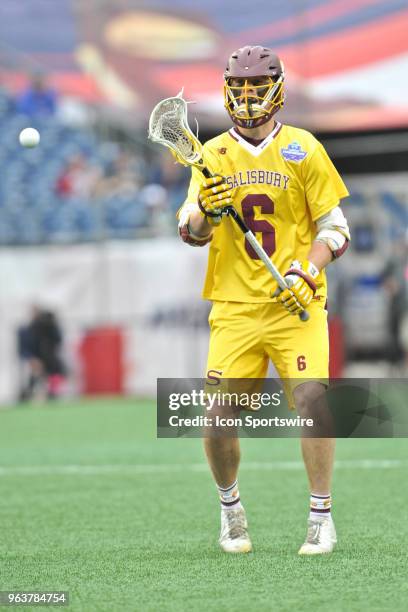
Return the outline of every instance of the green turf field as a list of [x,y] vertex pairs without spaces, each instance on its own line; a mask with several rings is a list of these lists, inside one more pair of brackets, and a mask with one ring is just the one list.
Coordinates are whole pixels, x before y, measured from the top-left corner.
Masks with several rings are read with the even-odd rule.
[[334,515],[340,543],[333,555],[322,558],[299,558],[296,551],[304,538],[308,504],[307,482],[301,467],[298,440],[244,440],[240,490],[248,515],[255,554],[229,557],[218,550],[219,508],[213,484],[203,462],[200,439],[157,440],[155,436],[155,413],[153,403],[114,399],[0,411],[0,590],[69,590],[71,601],[69,611],[203,611],[207,612],[242,611],[404,611],[408,601],[407,521],[407,440],[340,440],[338,446],[334,496]]

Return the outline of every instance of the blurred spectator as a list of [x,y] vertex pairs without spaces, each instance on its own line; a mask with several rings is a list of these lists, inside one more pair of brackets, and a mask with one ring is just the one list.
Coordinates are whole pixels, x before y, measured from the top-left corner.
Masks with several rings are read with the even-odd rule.
[[99,180],[100,180],[101,172],[100,168],[89,162],[83,154],[79,153],[69,159],[66,166],[57,179],[55,189],[57,195],[64,198],[73,197],[82,198],[87,200],[93,197]]
[[173,158],[165,151],[159,155],[154,157],[149,167],[147,183],[152,184],[160,185],[166,189],[167,195],[167,201],[170,211],[174,214],[180,207],[184,200],[187,187],[191,172],[190,170],[180,165],[175,163]]
[[180,188],[185,189],[186,185],[190,176],[190,174],[184,167],[179,164],[175,163],[174,158],[169,155],[167,151],[163,151],[155,161],[155,164],[153,165],[150,180],[153,183],[161,183],[168,190]]
[[45,391],[47,399],[53,399],[59,396],[65,379],[65,367],[60,354],[63,340],[61,328],[54,313],[50,311],[40,309],[38,306],[33,306],[29,323],[19,328],[18,333],[18,351],[20,359],[24,366],[28,365],[28,372],[20,390],[20,401],[26,401],[32,399],[37,393]]
[[40,73],[36,73],[31,77],[31,81],[26,91],[25,90],[16,101],[16,111],[31,117],[45,117],[54,115],[56,110],[56,105],[57,99],[56,92],[48,86],[44,75]]
[[136,193],[142,184],[142,161],[137,157],[128,153],[127,151],[119,151],[117,155],[108,166],[103,177],[99,181],[96,187],[96,195],[99,197],[107,197],[119,195],[132,195]]
[[174,217],[169,209],[168,198],[168,194],[165,188],[158,184],[149,184],[142,188],[139,195],[141,204],[145,207],[148,213],[149,226],[153,235],[164,235],[170,233],[172,229],[171,222]]
[[407,314],[408,306],[408,230],[404,238],[397,242],[390,258],[385,267],[383,274],[383,280],[384,286],[389,295],[388,325],[390,341],[390,345],[388,351],[389,359],[393,365],[402,365],[405,357],[405,352],[401,338],[402,323]]
[[29,322],[19,327],[17,331],[17,349],[20,365],[20,382],[19,397],[20,401],[25,401],[31,399],[34,393],[40,374],[38,370],[36,361],[34,357],[34,343],[32,331],[33,325],[35,320],[40,313],[40,309],[36,306],[32,306],[30,314]]

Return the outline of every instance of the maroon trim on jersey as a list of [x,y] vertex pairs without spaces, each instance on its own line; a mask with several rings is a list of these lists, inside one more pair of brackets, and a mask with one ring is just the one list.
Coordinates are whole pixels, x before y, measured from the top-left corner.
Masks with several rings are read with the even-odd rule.
[[[229,134],[235,141],[239,142],[235,135],[233,134],[233,130],[244,140],[256,148],[261,146],[267,138],[269,138],[270,134],[263,139],[256,139],[248,137],[239,131],[238,127],[235,127],[228,131]],[[277,121],[271,133],[274,140],[280,132],[283,126],[283,124]]]
[[256,139],[248,137],[241,133],[238,128],[235,128],[236,131],[241,137],[252,145],[256,147],[261,144],[264,140],[265,139]]
[[283,124],[281,123],[279,123],[279,126],[273,138],[275,139],[280,132],[283,126]]

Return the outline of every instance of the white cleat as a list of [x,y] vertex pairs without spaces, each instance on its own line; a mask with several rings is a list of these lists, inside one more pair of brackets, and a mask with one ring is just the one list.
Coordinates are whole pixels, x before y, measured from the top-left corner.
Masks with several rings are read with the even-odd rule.
[[221,513],[221,529],[219,541],[220,545],[224,552],[231,553],[247,553],[252,551],[252,544],[248,534],[247,527],[248,527],[244,509],[242,507],[237,509],[231,508],[222,508]]
[[308,529],[305,543],[301,547],[298,554],[301,555],[307,555],[324,554],[332,552],[337,541],[335,526],[331,516],[317,516],[308,519]]

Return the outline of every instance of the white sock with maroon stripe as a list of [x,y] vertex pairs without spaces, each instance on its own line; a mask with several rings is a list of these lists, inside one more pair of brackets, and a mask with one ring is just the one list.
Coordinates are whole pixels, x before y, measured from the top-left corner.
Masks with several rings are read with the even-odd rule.
[[324,495],[318,495],[311,493],[310,498],[310,518],[313,518],[317,516],[331,516],[331,502],[332,502],[330,494]]
[[220,497],[221,507],[225,509],[232,508],[237,509],[242,507],[240,500],[238,485],[237,479],[233,484],[226,488],[221,487],[217,485],[218,492]]

